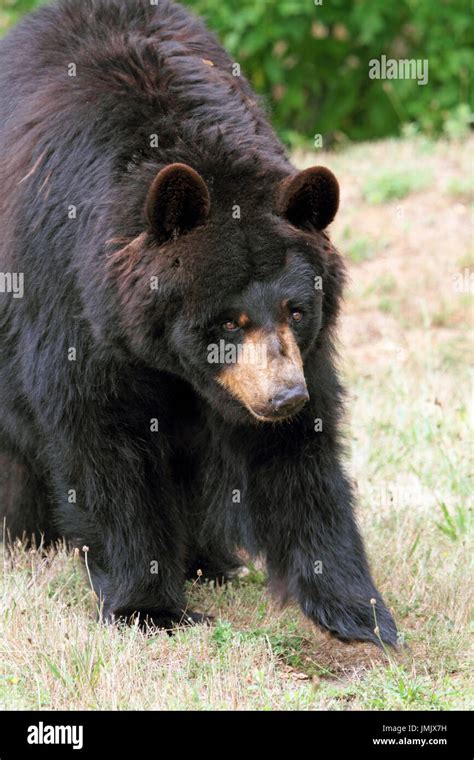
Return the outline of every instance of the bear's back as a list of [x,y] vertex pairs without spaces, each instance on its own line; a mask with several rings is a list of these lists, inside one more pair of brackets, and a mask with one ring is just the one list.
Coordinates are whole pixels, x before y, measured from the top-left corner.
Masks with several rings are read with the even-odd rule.
[[53,138],[59,120],[64,135],[68,130],[90,132],[106,153],[112,147],[128,154],[132,143],[146,151],[145,140],[136,139],[155,130],[165,149],[183,141],[189,145],[189,159],[194,157],[193,143],[198,133],[201,149],[207,138],[214,140],[216,129],[227,136],[229,150],[257,150],[279,156],[285,155],[253,92],[235,64],[200,20],[175,3],[162,0],[155,6],[143,0],[63,0],[57,4],[44,7],[21,22],[0,44],[0,143],[2,151],[14,142],[16,150],[29,136],[31,144],[47,138],[48,129]]
[[[190,164],[207,178],[226,175],[230,165],[232,172],[255,167],[263,175],[271,166],[288,167],[286,155],[248,83],[204,23],[170,0],[161,0],[155,7],[147,0],[61,0],[24,18],[0,43],[0,222],[5,232],[0,259],[4,266],[20,227],[38,230],[47,222],[48,230],[60,228],[66,197],[84,210],[78,223],[85,224],[100,212],[100,205],[113,188],[129,197],[142,191],[141,167],[158,168],[177,161]],[[61,240],[61,248],[69,247]]]

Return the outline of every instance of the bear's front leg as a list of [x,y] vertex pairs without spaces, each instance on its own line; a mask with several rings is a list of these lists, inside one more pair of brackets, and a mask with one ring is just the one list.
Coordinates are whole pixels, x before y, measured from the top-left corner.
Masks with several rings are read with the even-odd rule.
[[358,640],[397,645],[397,628],[372,580],[363,545],[353,514],[353,495],[350,485],[335,456],[309,445],[287,450],[286,455],[265,465],[264,473],[256,473],[251,507],[257,540],[265,553],[270,581],[276,592],[284,598],[290,596],[296,599],[305,615],[341,640]]
[[64,431],[60,437],[56,434],[50,449],[50,468],[53,475],[56,498],[55,520],[63,535],[81,549],[86,546],[87,562],[94,589],[102,605],[102,614],[105,619],[129,619],[139,614],[141,620],[166,628],[178,623],[199,622],[200,616],[186,609],[184,594],[185,564],[185,545],[182,518],[169,471],[163,441],[149,432],[141,415],[125,420],[115,411],[107,415],[97,414],[96,418],[82,419],[76,430]]

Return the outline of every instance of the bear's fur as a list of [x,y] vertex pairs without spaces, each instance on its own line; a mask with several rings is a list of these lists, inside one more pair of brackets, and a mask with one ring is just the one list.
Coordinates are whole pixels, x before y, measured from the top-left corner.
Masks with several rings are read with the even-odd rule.
[[[146,0],[64,0],[28,16],[0,42],[0,268],[5,286],[11,274],[24,275],[24,297],[0,292],[1,357],[0,361],[1,445],[7,528],[11,536],[32,535],[46,543],[64,535],[73,546],[88,546],[88,565],[106,619],[135,616],[166,627],[183,618],[185,580],[201,569],[209,578],[231,574],[239,565],[238,549],[265,559],[271,587],[282,599],[294,598],[311,621],[342,639],[377,640],[371,599],[375,599],[380,637],[389,644],[396,643],[396,627],[372,581],[354,517],[354,492],[341,464],[340,423],[343,393],[334,365],[334,333],[344,279],[344,265],[324,230],[338,210],[338,185],[330,171],[318,167],[296,172],[247,82],[203,23],[169,0],[153,6]],[[257,361],[230,355],[240,347],[262,351]]]

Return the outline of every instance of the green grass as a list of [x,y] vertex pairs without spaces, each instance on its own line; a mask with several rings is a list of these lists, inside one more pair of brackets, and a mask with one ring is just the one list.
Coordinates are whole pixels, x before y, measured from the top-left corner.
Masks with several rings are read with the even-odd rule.
[[346,254],[352,262],[357,263],[374,258],[375,252],[373,241],[366,237],[359,237],[348,242],[346,248]]
[[381,276],[373,280],[364,293],[368,296],[375,294],[385,296],[392,295],[398,291],[398,285],[396,279],[391,273],[386,273]]
[[432,182],[432,174],[428,171],[423,172],[406,169],[405,170],[387,171],[371,176],[367,179],[363,187],[363,191],[364,199],[370,204],[378,204],[396,200],[400,200],[406,197],[412,193],[421,191],[429,187]]
[[437,527],[454,542],[461,540],[466,536],[470,535],[472,527],[472,510],[465,504],[456,504],[451,513],[443,501],[438,505],[442,514],[442,519],[436,523]]
[[378,240],[368,235],[359,235],[347,224],[343,230],[342,235],[344,254],[352,263],[358,264],[362,262],[372,260],[385,248],[386,244],[384,240]]
[[447,187],[449,195],[450,194],[461,199],[472,200],[474,192],[474,183],[472,177],[457,177],[450,180]]

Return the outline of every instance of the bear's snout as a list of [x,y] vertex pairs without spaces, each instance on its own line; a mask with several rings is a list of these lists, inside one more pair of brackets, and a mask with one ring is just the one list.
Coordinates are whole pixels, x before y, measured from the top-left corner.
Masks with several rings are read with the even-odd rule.
[[298,384],[298,385],[287,387],[278,392],[270,401],[270,406],[271,412],[277,416],[290,416],[299,412],[309,399],[309,395],[305,384]]
[[[288,418],[300,411],[309,399],[300,351],[294,338],[288,328],[282,328],[277,331],[266,332],[259,330],[252,331],[244,340],[243,347],[252,351],[242,352],[235,364],[226,367],[218,378],[218,382],[247,408],[253,416],[262,421],[275,421]],[[258,361],[249,361],[249,359],[258,355]]]

